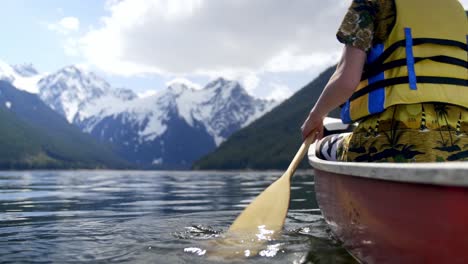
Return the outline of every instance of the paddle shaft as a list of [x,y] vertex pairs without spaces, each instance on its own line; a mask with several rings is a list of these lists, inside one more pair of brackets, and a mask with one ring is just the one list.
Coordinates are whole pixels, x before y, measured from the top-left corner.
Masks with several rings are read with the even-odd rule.
[[315,139],[315,134],[311,133],[304,141],[289,166],[285,174],[283,175],[287,175],[286,174],[290,177],[292,177],[292,176],[307,152],[311,144]]

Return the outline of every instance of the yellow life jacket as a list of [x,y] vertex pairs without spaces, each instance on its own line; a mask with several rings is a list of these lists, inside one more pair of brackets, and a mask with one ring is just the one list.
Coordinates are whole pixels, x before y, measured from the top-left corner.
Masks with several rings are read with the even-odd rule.
[[341,117],[344,123],[351,123],[364,117],[381,112],[392,105],[428,102],[441,102],[468,107],[468,20],[464,10],[458,0],[395,0],[396,12],[396,19],[395,24],[386,42],[374,45],[369,52],[361,81],[354,93],[342,108]]

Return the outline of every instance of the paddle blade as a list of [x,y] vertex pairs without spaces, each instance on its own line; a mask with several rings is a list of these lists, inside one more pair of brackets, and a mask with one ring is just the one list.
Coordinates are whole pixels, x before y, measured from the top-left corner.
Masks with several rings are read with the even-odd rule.
[[286,172],[276,181],[261,193],[237,218],[228,230],[228,233],[240,232],[243,233],[250,233],[254,235],[258,234],[259,228],[269,230],[275,233],[282,229],[287,213],[289,205],[290,193],[290,180],[295,171],[308,149],[311,143],[315,138],[315,134],[310,134],[306,139],[296,154]]
[[282,229],[289,206],[290,192],[290,175],[285,174],[273,183],[251,202],[251,203],[237,218],[228,230],[228,234],[234,232],[236,233],[251,234],[254,239],[258,234],[267,230],[275,233]]
[[236,219],[222,239],[213,241],[208,250],[208,256],[213,260],[229,259],[240,257],[248,257],[256,255],[262,250],[264,250],[264,243],[273,240],[281,229],[284,223],[288,209],[290,196],[290,175],[283,175],[260,194],[250,204]]

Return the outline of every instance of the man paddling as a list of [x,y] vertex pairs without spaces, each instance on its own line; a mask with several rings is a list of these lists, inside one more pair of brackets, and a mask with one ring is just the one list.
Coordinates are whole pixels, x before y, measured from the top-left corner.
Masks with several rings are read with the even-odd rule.
[[466,14],[458,0],[367,0],[354,0],[345,17],[337,34],[338,40],[345,45],[342,56],[333,75],[301,128],[304,140],[310,133],[317,133],[319,140],[323,135],[323,119],[332,110],[342,104],[341,120],[346,123],[359,122],[353,133],[325,137],[317,144],[319,157],[347,161],[384,162],[424,162],[468,160],[468,22]]

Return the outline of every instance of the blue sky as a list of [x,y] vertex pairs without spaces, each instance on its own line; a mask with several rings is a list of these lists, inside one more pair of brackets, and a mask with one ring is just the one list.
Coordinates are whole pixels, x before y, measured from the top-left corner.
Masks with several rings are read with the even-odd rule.
[[[320,72],[337,61],[342,46],[335,39],[336,30],[350,2],[341,0],[314,1],[306,0],[286,1],[256,0],[115,0],[100,1],[65,0],[3,0],[0,29],[3,35],[0,44],[0,59],[9,64],[32,63],[40,72],[53,72],[67,65],[80,64],[97,73],[116,87],[126,87],[141,93],[163,89],[168,81],[175,79],[184,79],[203,86],[211,79],[221,76],[239,80],[252,95],[265,98],[285,98],[315,78]],[[461,0],[462,4],[468,9],[468,0]]]
[[98,23],[100,17],[106,14],[101,1],[87,1],[86,5],[82,4],[85,1],[69,0],[65,1],[53,0],[40,1],[28,0],[2,0],[2,23],[0,23],[0,30],[3,34],[1,46],[1,58],[11,64],[30,62],[37,66],[41,70],[48,71],[52,71],[56,70],[63,65],[77,63],[77,58],[66,56],[63,51],[63,46],[60,39],[55,32],[49,30],[47,26],[54,23],[67,16],[72,16],[79,17],[80,21],[81,27],[85,28],[91,25]]

